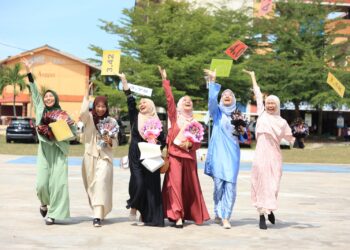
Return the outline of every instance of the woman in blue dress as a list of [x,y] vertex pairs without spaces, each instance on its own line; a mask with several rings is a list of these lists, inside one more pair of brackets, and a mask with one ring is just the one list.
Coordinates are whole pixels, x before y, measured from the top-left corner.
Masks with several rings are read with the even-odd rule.
[[233,135],[235,129],[231,122],[231,114],[236,110],[236,102],[235,97],[232,91],[227,88],[221,95],[220,103],[218,105],[218,96],[222,85],[215,83],[216,72],[205,70],[205,71],[209,78],[209,97],[208,108],[213,121],[213,128],[208,150],[205,166],[205,173],[213,178],[214,184],[214,204],[215,222],[223,225],[224,228],[229,229],[231,228],[230,219],[233,207],[236,197],[236,190],[237,176],[239,171],[240,155],[240,151],[238,137]]

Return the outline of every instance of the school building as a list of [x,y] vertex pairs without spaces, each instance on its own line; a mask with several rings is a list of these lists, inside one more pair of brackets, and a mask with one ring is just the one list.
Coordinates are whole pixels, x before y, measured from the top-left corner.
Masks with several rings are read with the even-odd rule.
[[[33,74],[37,85],[40,91],[50,89],[56,91],[59,97],[61,107],[69,113],[74,120],[78,120],[81,105],[85,91],[85,82],[94,73],[100,71],[100,68],[86,61],[67,53],[63,52],[48,45],[44,46],[24,52],[20,54],[6,58],[0,62],[0,66],[6,66],[10,67],[20,62],[21,58],[25,58],[29,60],[34,60],[33,69]],[[0,96],[0,116],[3,124],[6,124],[13,115],[13,87],[8,85]],[[18,94],[16,97],[16,112],[17,116],[29,116],[34,117],[34,108],[32,104],[30,94],[28,88],[20,93],[18,88]],[[22,65],[21,73],[24,74],[26,73],[24,65]]]

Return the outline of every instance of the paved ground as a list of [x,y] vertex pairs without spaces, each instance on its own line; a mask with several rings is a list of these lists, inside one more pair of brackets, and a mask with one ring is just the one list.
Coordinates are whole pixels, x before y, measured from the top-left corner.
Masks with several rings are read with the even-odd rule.
[[[332,249],[350,249],[350,196],[350,173],[292,172],[284,172],[279,200],[280,209],[276,212],[277,222],[274,226],[268,225],[270,229],[263,231],[258,229],[257,213],[250,203],[250,196],[249,171],[241,171],[238,181],[238,194],[231,221],[233,226],[231,230],[226,230],[210,221],[201,227],[189,223],[182,229],[174,229],[168,222],[165,228],[154,228],[137,226],[128,221],[128,212],[125,208],[129,175],[129,171],[115,168],[114,175],[114,208],[102,228],[92,228],[91,215],[80,174],[80,166],[71,166],[69,170],[69,177],[71,209],[72,220],[61,222],[61,225],[46,226],[38,211],[39,203],[35,194],[35,168],[33,164],[7,163],[16,161],[18,156],[2,156],[0,158],[0,212],[1,216],[0,225],[0,249],[182,249]],[[200,179],[207,206],[213,217],[212,187],[212,181],[199,170]],[[338,166],[348,168],[350,166]]]

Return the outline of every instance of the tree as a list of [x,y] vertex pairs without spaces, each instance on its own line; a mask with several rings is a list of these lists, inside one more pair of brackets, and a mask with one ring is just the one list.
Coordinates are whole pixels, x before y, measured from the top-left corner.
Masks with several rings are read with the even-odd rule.
[[[275,14],[273,18],[255,18],[254,23],[255,34],[262,34],[256,39],[257,43],[267,45],[268,54],[262,55],[256,54],[252,56],[249,66],[257,72],[258,80],[262,87],[263,91],[276,94],[280,97],[282,102],[292,101],[295,106],[295,116],[299,117],[299,106],[302,101],[307,102],[313,105],[321,112],[324,105],[329,104],[336,106],[341,104],[350,103],[350,95],[348,94],[342,99],[327,85],[326,81],[328,72],[342,72],[343,83],[349,88],[349,75],[345,73],[345,68],[339,67],[339,62],[344,61],[345,56],[344,49],[349,48],[349,43],[335,44],[333,39],[338,35],[337,30],[341,27],[336,27],[328,30],[329,24],[326,17],[333,8],[321,5],[321,1],[314,1],[306,3],[301,0],[290,0],[276,3]],[[319,122],[319,134],[323,123]],[[336,68],[330,67],[337,64]]]
[[[121,60],[121,72],[126,73],[128,80],[135,84],[153,88],[152,98],[157,105],[165,105],[165,99],[156,65],[166,68],[173,87],[173,92],[176,99],[185,94],[190,95],[198,108],[207,106],[207,92],[204,78],[203,69],[208,68],[212,58],[229,58],[224,52],[228,46],[238,39],[250,45],[251,19],[245,15],[245,10],[235,11],[225,8],[212,8],[209,12],[208,8],[194,8],[189,2],[168,0],[159,4],[148,1],[148,3],[132,9],[124,9],[124,17],[119,25],[109,21],[102,20],[102,29],[111,34],[117,34],[121,36],[120,46],[123,53]],[[234,78],[218,79],[225,89],[230,86],[243,101],[247,101],[250,97],[249,91],[246,91],[249,85],[248,81],[236,72],[240,70],[244,57],[234,64],[236,68],[231,70]],[[95,51],[97,55],[101,55],[102,49],[93,45],[89,48]]]
[[21,66],[18,62],[12,67],[3,67],[1,71],[1,76],[2,74],[0,88],[1,93],[6,86],[12,86],[13,88],[13,114],[16,118],[17,117],[16,110],[16,97],[19,93],[17,89],[19,88],[19,91],[23,91],[27,86],[24,79],[25,79],[26,75],[22,74],[20,74]]

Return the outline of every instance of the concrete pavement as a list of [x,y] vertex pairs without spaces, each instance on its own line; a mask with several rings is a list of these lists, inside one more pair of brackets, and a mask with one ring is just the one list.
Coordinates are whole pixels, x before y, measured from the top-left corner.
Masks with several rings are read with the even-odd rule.
[[[9,161],[17,159],[19,156],[6,156],[2,155],[0,161],[0,212],[1,216],[0,225],[0,249],[145,249],[288,249],[350,249],[350,216],[349,212],[350,202],[350,188],[349,173],[291,172],[285,172],[282,178],[279,207],[275,214],[277,219],[276,225],[268,225],[268,231],[258,230],[258,216],[250,201],[250,171],[241,171],[238,180],[238,194],[231,221],[233,228],[226,230],[210,221],[201,226],[187,223],[183,229],[175,229],[167,222],[165,228],[154,228],[133,225],[128,219],[129,211],[125,209],[125,202],[128,197],[128,189],[129,171],[115,168],[114,175],[114,208],[105,221],[103,228],[92,228],[91,214],[80,173],[80,167],[76,166],[69,167],[69,181],[71,220],[60,222],[60,225],[46,226],[39,212],[39,203],[35,194],[35,166],[31,164],[8,164]],[[213,217],[213,203],[212,198],[213,184],[211,179],[203,174],[203,170],[199,169],[199,175],[205,200],[211,216]]]

